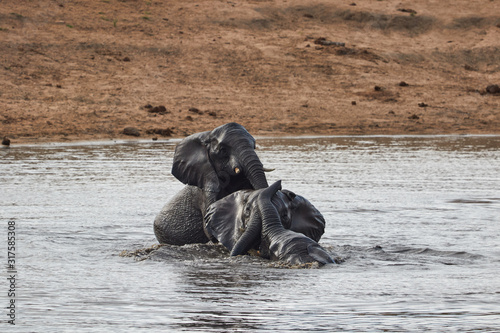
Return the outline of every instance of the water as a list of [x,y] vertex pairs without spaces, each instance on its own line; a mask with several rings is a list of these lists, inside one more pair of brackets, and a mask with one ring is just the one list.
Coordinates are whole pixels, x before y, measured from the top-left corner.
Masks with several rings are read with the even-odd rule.
[[[0,197],[1,283],[1,331],[31,332],[112,331],[289,332],[378,331],[491,332],[500,331],[500,136],[444,136],[440,137],[345,137],[288,139],[258,138],[258,153],[266,167],[277,168],[268,177],[269,183],[282,178],[284,187],[306,197],[323,213],[327,222],[326,232],[320,243],[335,255],[345,259],[344,264],[309,270],[276,268],[260,258],[230,258],[217,246],[164,247],[164,256],[141,261],[119,256],[121,251],[148,247],[156,243],[152,227],[154,218],[167,200],[184,186],[169,174],[176,141],[127,143],[119,142],[24,146],[1,149]],[[7,324],[8,289],[7,272],[7,231],[9,220],[16,224],[16,326]]]

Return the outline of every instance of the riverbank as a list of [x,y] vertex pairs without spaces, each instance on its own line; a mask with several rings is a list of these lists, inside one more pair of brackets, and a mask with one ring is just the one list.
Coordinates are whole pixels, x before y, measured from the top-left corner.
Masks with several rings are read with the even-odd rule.
[[188,3],[181,1],[160,2],[115,0],[70,2],[61,0],[30,3],[3,1],[0,10],[0,40],[3,46],[0,68],[0,135],[9,137],[12,144],[20,143],[118,139],[134,137],[145,139],[179,137],[210,129],[231,121],[239,122],[255,135],[462,134],[500,134],[500,94],[494,86],[500,84],[500,15],[500,3],[493,1],[453,1],[453,12],[448,3],[377,1],[335,3],[305,0],[236,2],[207,0]]

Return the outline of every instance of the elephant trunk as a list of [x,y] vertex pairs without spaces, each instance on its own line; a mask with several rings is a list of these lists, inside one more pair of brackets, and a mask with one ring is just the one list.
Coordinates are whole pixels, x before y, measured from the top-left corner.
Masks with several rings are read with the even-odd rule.
[[258,201],[258,212],[252,215],[252,217],[247,225],[244,233],[238,240],[231,251],[231,255],[234,256],[246,253],[254,244],[260,240],[262,233],[264,235],[263,228],[273,228],[275,232],[279,232],[280,229],[283,229],[278,213],[271,200],[274,195],[281,187],[281,181],[276,181],[271,187],[267,187],[259,196]]
[[267,188],[268,184],[262,163],[253,149],[249,148],[240,151],[238,160],[241,161],[243,171],[245,175],[254,189],[258,189]]
[[264,237],[272,237],[272,235],[278,233],[284,229],[277,209],[272,203],[272,199],[276,192],[281,189],[281,181],[277,181],[268,188],[263,191],[259,199],[260,201],[259,207],[260,213],[262,220],[262,233]]
[[247,225],[247,227],[245,231],[232,248],[231,252],[231,256],[235,256],[244,254],[251,249],[254,244],[260,239],[262,224],[261,218],[257,213],[251,219]]

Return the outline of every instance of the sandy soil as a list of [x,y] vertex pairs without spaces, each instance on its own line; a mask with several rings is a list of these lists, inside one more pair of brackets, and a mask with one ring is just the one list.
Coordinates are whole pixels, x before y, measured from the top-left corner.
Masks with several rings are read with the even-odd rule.
[[500,134],[500,94],[488,85],[500,84],[500,0],[444,1],[418,0],[414,1],[251,0],[150,1],[136,0],[46,0],[32,1],[2,0],[0,7],[0,138],[7,135],[13,143],[121,138],[125,127],[134,127],[142,139],[166,136],[181,137],[195,132],[207,130],[230,121],[241,123],[254,135],[351,134],[414,134],[477,133]]

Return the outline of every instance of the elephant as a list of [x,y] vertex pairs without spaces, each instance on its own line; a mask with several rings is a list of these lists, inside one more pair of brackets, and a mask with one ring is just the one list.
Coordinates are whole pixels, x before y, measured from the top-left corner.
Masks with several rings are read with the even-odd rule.
[[[166,244],[179,245],[217,241],[205,228],[204,217],[209,206],[219,200],[240,190],[257,190],[269,187],[264,173],[271,170],[264,168],[255,151],[255,140],[244,127],[236,123],[228,123],[210,131],[197,133],[187,137],[180,142],[175,149],[172,168],[172,174],[186,185],[183,189],[167,202],[155,219],[154,224],[154,232],[158,242]],[[320,239],[324,232],[325,222],[323,217],[319,211],[303,197],[296,195],[290,191],[284,190],[279,192],[280,200],[276,201],[282,205],[284,227],[302,233],[316,241]]]
[[[281,190],[281,181],[278,181],[266,189],[250,190],[241,190],[227,196],[208,207],[205,217],[207,232],[225,246],[233,256],[245,254],[251,249],[259,249],[260,256],[273,260],[277,260],[293,265],[316,263],[322,265],[335,262],[325,249],[320,246],[317,242],[322,233],[317,232],[318,227],[313,226],[321,224],[324,229],[324,220],[320,213],[305,199],[286,190]],[[300,232],[285,227],[293,227],[294,212]],[[317,212],[315,219],[311,219],[311,212]],[[308,221],[303,226],[300,222]]]
[[268,187],[265,170],[255,151],[255,140],[242,125],[235,123],[228,123],[212,130],[191,135],[182,140],[175,148],[172,169],[172,174],[183,183],[187,185],[168,202],[156,217],[154,223],[154,232],[157,239],[160,243],[179,245],[194,243],[205,243],[210,240],[204,229],[203,217],[208,206],[218,200],[234,192],[245,189],[251,189],[256,190]]

